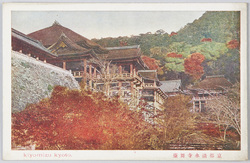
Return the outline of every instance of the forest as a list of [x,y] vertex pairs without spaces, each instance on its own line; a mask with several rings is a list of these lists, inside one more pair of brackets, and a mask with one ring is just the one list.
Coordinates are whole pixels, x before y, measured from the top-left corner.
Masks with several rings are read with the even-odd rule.
[[[160,80],[165,80],[182,79],[183,84],[184,86],[203,78],[208,75],[224,75],[230,82],[235,83],[240,81],[240,23],[240,12],[234,11],[227,12],[221,11],[207,11],[203,16],[193,22],[186,25],[178,31],[174,31],[170,33],[166,33],[164,29],[160,29],[153,33],[149,32],[140,34],[137,36],[130,36],[113,38],[91,39],[95,42],[105,47],[132,45],[140,45],[142,51],[145,56],[154,59],[158,66],[151,66],[152,69],[158,68],[158,75]],[[152,59],[149,63],[148,64],[152,63]]]

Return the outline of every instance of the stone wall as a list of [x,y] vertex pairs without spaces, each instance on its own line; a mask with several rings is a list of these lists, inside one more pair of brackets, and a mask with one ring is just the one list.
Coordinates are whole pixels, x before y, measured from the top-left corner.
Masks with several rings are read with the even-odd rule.
[[54,86],[59,85],[67,87],[70,89],[79,89],[79,85],[78,83],[69,71],[63,70],[63,69],[50,64],[46,63],[23,54],[18,52],[12,51],[11,62],[11,76],[12,84],[11,88],[12,98],[12,112],[16,111],[20,111],[24,109],[29,104],[38,102],[42,99],[50,96]]

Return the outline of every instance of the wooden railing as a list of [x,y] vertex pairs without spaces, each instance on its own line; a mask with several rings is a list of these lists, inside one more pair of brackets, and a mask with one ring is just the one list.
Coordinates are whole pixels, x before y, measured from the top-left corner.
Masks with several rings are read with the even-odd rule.
[[193,97],[193,100],[197,101],[200,100],[209,100],[214,98],[212,96],[208,96],[206,97]]
[[82,71],[72,71],[72,73],[75,78],[79,78],[83,77],[84,72]]
[[152,83],[144,83],[144,85],[143,86],[147,88],[156,88],[157,87],[156,84]]
[[[142,81],[142,78],[135,74],[127,73],[121,73],[123,74],[118,73],[116,74],[104,74],[106,75],[99,74],[95,76],[92,73],[92,79],[95,80],[106,78],[107,79],[119,79],[123,80],[135,78],[140,81]],[[84,75],[84,71],[72,71],[73,76],[76,78],[82,78]],[[89,73],[86,74],[88,79],[89,77],[90,79],[90,75]]]

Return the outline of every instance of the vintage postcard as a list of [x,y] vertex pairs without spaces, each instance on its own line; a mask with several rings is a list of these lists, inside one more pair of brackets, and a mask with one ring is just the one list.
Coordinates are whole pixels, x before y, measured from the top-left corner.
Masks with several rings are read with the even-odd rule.
[[247,5],[243,3],[69,3],[5,3],[3,7],[3,88],[4,94],[3,105],[3,159],[8,160],[243,160],[247,160],[247,62]]

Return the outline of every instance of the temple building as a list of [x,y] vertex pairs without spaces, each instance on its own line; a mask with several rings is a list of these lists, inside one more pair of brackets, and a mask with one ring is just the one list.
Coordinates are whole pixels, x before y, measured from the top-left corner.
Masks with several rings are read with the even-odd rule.
[[223,95],[227,93],[228,88],[232,87],[232,83],[227,80],[223,75],[217,75],[215,76],[207,76],[205,79],[194,85],[189,87],[188,89],[193,96],[192,100],[193,104],[192,112],[206,112],[206,106],[207,102],[215,97]]
[[181,93],[181,80],[169,80],[165,81],[160,81],[161,85],[160,87],[164,92],[166,94],[169,96],[175,96]]
[[41,61],[47,62],[47,60],[52,60],[57,58],[57,55],[51,52],[46,48],[42,45],[42,43],[36,40],[31,38],[24,34],[14,29],[12,29],[12,34],[11,32],[12,39],[11,37],[12,45],[12,49],[13,51],[17,51],[21,53],[25,54],[38,60],[43,60]]
[[[12,49],[15,51],[21,51],[25,54],[29,55],[45,62],[62,68],[71,72],[77,81],[85,83],[85,88],[93,91],[102,92],[108,97],[119,96],[121,100],[127,103],[132,108],[137,106],[142,99],[149,103],[154,109],[160,109],[160,106],[167,97],[160,87],[161,83],[160,83],[155,70],[149,70],[148,66],[143,61],[141,57],[142,55],[140,45],[115,47],[102,47],[94,42],[55,22],[52,26],[42,29],[26,35],[13,29],[12,32]],[[29,48],[35,45],[39,51]]]

